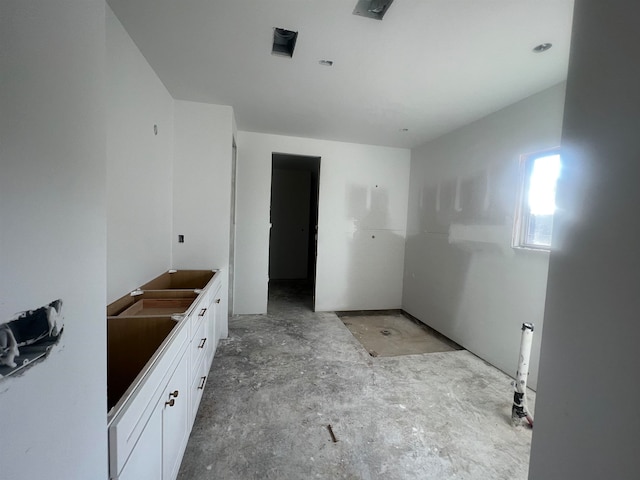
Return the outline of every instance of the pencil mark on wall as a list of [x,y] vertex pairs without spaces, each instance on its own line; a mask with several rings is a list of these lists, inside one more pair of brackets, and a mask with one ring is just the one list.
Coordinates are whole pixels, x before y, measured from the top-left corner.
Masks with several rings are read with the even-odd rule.
[[43,307],[18,313],[7,322],[0,324],[0,378],[13,374],[46,358],[52,348],[59,340],[63,331],[62,300],[58,299]]

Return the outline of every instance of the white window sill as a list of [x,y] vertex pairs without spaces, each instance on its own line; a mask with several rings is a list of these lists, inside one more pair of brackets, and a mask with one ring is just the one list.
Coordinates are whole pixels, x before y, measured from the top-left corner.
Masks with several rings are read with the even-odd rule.
[[519,246],[512,246],[512,248],[516,251],[521,251],[536,252],[540,253],[549,254],[551,251],[551,249],[547,247],[541,247]]

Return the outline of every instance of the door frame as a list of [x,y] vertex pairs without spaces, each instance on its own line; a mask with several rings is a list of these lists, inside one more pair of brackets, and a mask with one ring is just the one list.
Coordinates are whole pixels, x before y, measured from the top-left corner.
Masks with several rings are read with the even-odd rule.
[[[311,172],[310,206],[309,217],[309,232],[308,239],[309,245],[307,257],[308,257],[308,278],[310,278],[312,283],[312,310],[316,311],[317,266],[319,229],[318,228],[320,196],[321,160],[321,156],[297,154],[277,152],[272,152],[271,161],[271,175],[270,192],[273,192],[273,178],[274,162],[278,156],[281,159],[286,157],[294,164],[298,161],[303,161],[307,160],[314,163],[308,166],[298,165],[290,169],[296,170],[297,169]],[[268,268],[268,277],[270,272],[271,232],[272,225],[271,206],[272,199],[270,197],[269,204],[269,229]],[[270,283],[270,276],[268,280]]]

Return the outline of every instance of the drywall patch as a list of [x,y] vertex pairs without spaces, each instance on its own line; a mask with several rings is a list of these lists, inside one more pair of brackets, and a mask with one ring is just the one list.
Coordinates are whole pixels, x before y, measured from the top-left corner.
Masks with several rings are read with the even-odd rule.
[[18,313],[8,321],[0,325],[0,378],[13,374],[46,358],[52,348],[59,340],[63,331],[62,300],[59,299],[39,308]]

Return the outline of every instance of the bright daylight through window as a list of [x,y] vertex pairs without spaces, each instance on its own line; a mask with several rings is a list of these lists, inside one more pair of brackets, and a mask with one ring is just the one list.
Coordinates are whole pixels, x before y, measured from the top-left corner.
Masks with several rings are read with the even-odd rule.
[[551,245],[553,218],[556,207],[555,200],[557,182],[561,169],[561,162],[559,149],[524,156],[522,160],[522,176],[521,191],[514,231],[513,247],[549,250]]

